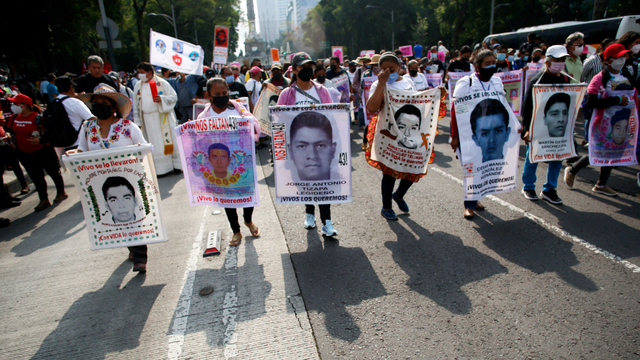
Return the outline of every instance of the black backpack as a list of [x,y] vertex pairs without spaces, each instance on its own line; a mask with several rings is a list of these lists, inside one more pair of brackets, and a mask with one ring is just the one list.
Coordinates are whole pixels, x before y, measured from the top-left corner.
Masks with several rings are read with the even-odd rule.
[[70,97],[68,97],[56,98],[49,104],[42,117],[42,126],[44,129],[46,142],[50,143],[53,147],[67,147],[72,145],[77,141],[78,137],[79,129],[74,128],[70,121],[68,114],[62,102]]

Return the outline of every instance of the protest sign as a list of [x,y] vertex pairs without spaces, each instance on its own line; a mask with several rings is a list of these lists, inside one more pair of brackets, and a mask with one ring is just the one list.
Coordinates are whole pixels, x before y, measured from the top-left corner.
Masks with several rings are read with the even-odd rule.
[[167,241],[167,236],[162,219],[161,206],[161,199],[151,152],[151,145],[145,144],[95,151],[83,152],[63,157],[64,162],[79,193],[84,214],[91,250],[130,246],[135,246]]
[[501,78],[506,95],[507,101],[511,107],[512,111],[516,116],[520,116],[521,112],[523,94],[522,96],[522,80],[523,70],[513,70],[515,71],[501,72],[495,73],[495,75]]
[[411,45],[408,45],[404,46],[400,46],[399,49],[404,57],[412,57],[413,55],[413,49]]
[[279,54],[279,50],[276,48],[271,48],[271,59],[272,63],[279,62],[280,60]]
[[534,110],[529,131],[531,138],[529,157],[530,162],[536,162],[555,161],[577,156],[576,150],[574,146],[574,127],[583,98],[586,92],[586,83],[573,86],[533,85]]
[[193,119],[189,119],[189,120],[193,120],[197,118],[200,114],[210,102],[208,100],[202,99],[197,99],[195,104],[194,102],[193,107]]
[[523,85],[522,98],[522,102],[524,102],[524,99],[527,88],[528,90],[528,85],[531,79],[543,70],[543,65],[545,64],[537,63],[533,63],[533,62],[527,64],[528,68],[525,73],[523,79],[524,83]]
[[425,74],[424,74],[427,81],[428,87],[429,89],[434,88],[442,85],[443,81],[443,74],[441,73],[437,73],[433,74],[431,73],[427,73]]
[[204,50],[200,46],[189,43],[151,30],[150,35],[150,64],[162,67],[176,71],[189,74],[202,75],[203,71]]
[[253,119],[236,116],[228,117],[215,117],[193,120],[175,128],[185,181],[191,206],[208,205],[230,208],[240,208],[257,206],[259,201],[256,172],[255,149]]
[[517,186],[516,179],[519,154],[520,137],[518,132],[520,124],[500,90],[474,92],[455,99],[455,110],[459,134],[460,148],[459,158],[463,168],[463,188],[464,200],[479,200],[485,196],[515,190]]
[[448,73],[449,77],[448,86],[449,100],[450,108],[452,103],[452,98],[457,81],[464,77],[465,76],[473,74],[473,72],[450,72]]
[[214,41],[214,64],[226,65],[227,61],[228,51],[228,32],[229,30],[227,26],[216,25],[214,32],[215,36]]
[[360,57],[362,57],[368,54],[370,56],[372,56],[376,54],[375,50],[362,50],[360,53]]
[[364,83],[363,90],[363,102],[364,106],[363,107],[365,110],[365,125],[368,126],[370,122],[376,114],[369,113],[366,108],[366,105],[368,101],[368,99],[370,95],[370,90],[372,85],[376,80],[377,82],[378,77],[374,75],[371,75],[373,76],[363,78]]
[[418,91],[406,91],[387,88],[385,95],[384,108],[380,111],[374,132],[369,164],[377,168],[385,168],[401,173],[423,175],[427,173],[428,162],[433,148],[439,114],[441,98],[441,88]]
[[342,64],[343,60],[343,54],[344,54],[343,50],[343,46],[333,46],[331,47],[332,51],[332,56],[338,57],[339,59],[339,63]]
[[279,94],[283,91],[271,83],[264,83],[262,92],[254,110],[254,115],[258,120],[260,124],[261,132],[267,135],[271,135],[271,123],[269,115],[269,106],[276,106],[279,98]]
[[274,163],[276,203],[299,204],[323,204],[352,202],[351,181],[350,124],[348,104],[322,104],[320,105],[278,106],[269,109],[272,119],[271,129]]
[[589,159],[591,165],[600,166],[621,166],[638,164],[636,155],[637,149],[638,113],[636,105],[637,99],[635,90],[607,90],[606,97],[619,96],[626,96],[629,100],[626,106],[618,105],[603,109],[595,109],[592,114],[591,120],[589,123]]
[[235,100],[242,104],[246,111],[250,112],[249,98],[247,97],[240,97]]
[[334,84],[336,88],[341,94],[340,103],[350,103],[349,97],[350,93],[350,84],[348,74],[345,72],[340,75],[340,76],[336,77],[331,80]]

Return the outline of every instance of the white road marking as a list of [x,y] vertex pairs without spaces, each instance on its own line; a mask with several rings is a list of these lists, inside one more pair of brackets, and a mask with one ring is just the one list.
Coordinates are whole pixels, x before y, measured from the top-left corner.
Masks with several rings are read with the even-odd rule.
[[223,306],[223,325],[225,325],[225,331],[223,339],[223,343],[225,347],[224,353],[225,359],[229,359],[238,356],[238,351],[236,343],[238,339],[238,335],[236,331],[237,324],[236,319],[238,312],[238,300],[235,283],[237,280],[235,276],[237,275],[237,258],[238,246],[229,247],[225,260],[225,276],[229,277],[234,276],[229,279],[232,284],[229,291],[226,291]]
[[205,206],[203,213],[199,230],[194,239],[189,258],[187,262],[180,296],[174,312],[174,320],[172,329],[168,339],[168,359],[178,359],[181,354],[189,315],[197,264],[201,251],[201,245],[204,233],[208,206]]
[[[581,245],[597,254],[600,254],[612,261],[619,263],[636,273],[640,273],[640,267],[626,260],[624,260],[618,256],[596,246],[580,238],[575,236],[560,228],[547,222],[543,219],[524,210],[516,206],[493,195],[490,195],[485,197],[497,203],[523,215],[543,227],[563,237],[568,238],[574,242]],[[464,184],[462,180],[436,167],[431,167],[431,169],[461,185]]]

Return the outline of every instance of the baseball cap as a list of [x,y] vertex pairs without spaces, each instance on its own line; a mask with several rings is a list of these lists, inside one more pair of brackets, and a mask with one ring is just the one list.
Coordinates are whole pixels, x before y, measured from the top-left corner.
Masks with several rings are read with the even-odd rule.
[[261,72],[261,69],[259,67],[255,66],[250,69],[250,73],[253,75]]
[[272,69],[276,69],[275,68],[282,70],[283,67],[282,66],[280,63],[273,63],[272,65]]
[[313,61],[309,55],[307,53],[303,52],[298,52],[300,53],[296,53],[292,59],[292,65],[294,68],[299,65],[303,65]]
[[608,58],[618,58],[622,56],[625,56],[626,54],[631,52],[632,51],[626,49],[623,44],[612,44],[605,49],[603,56],[605,59]]
[[204,74],[206,79],[209,79],[215,76],[216,75],[216,71],[214,69],[208,68],[210,69],[205,70]]
[[569,55],[565,46],[561,45],[554,45],[548,48],[547,47],[546,55],[547,57],[551,57],[557,59],[569,56]]
[[8,100],[14,103],[25,103],[31,106],[33,105],[33,102],[31,98],[23,94],[19,94],[9,99]]
[[63,76],[56,78],[56,86],[60,88],[66,89],[72,86],[76,87],[77,86],[76,83],[73,82],[70,77],[66,76]]

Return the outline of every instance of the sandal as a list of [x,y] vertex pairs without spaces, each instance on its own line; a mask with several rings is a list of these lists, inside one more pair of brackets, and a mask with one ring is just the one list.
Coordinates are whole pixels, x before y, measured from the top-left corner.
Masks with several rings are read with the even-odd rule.
[[244,222],[246,223],[245,224],[249,229],[251,233],[252,236],[256,237],[260,235],[260,230],[253,222],[249,223]]
[[238,233],[234,233],[230,242],[229,241],[229,246],[237,246],[239,245],[242,238],[242,234],[240,232]]

